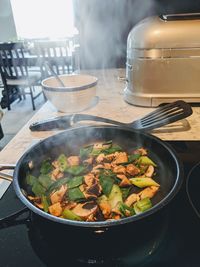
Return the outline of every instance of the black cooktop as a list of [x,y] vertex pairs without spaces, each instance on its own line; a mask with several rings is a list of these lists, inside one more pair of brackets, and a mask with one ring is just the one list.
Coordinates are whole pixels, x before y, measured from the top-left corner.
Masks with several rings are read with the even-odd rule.
[[[143,245],[140,249],[136,250],[129,247],[129,250],[121,256],[114,253],[117,243],[112,246],[105,249],[112,251],[112,257],[106,257],[102,254],[100,258],[95,258],[94,254],[86,257],[70,259],[70,251],[68,247],[70,240],[66,240],[61,254],[57,254],[56,243],[53,248],[43,237],[38,229],[35,225],[31,213],[27,212],[21,215],[13,221],[0,224],[0,267],[23,266],[35,267],[52,266],[88,266],[147,266],[151,266],[155,267],[160,266],[179,266],[183,267],[190,266],[200,266],[200,222],[190,205],[187,198],[185,187],[185,179],[181,189],[174,201],[172,206],[171,204],[166,218],[165,225],[162,224],[158,230],[159,236],[151,242]],[[185,177],[189,171],[200,159],[200,142],[196,142],[188,141],[182,142],[171,141],[170,143],[181,158],[184,165]],[[0,219],[23,207],[21,203],[16,197],[11,185],[0,202]]]

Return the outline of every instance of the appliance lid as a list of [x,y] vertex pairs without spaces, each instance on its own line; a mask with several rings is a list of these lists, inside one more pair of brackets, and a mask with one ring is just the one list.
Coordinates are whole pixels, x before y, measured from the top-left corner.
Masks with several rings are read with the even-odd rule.
[[128,38],[127,46],[127,50],[138,49],[177,49],[192,48],[196,48],[200,47],[200,13],[188,13],[186,14],[176,14],[156,16],[147,18],[138,23],[130,32]]

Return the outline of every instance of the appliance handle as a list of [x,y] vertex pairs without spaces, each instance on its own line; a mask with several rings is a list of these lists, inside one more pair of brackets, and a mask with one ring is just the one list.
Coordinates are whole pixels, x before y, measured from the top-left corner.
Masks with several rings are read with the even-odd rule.
[[182,13],[180,14],[164,14],[160,15],[160,18],[165,21],[183,20],[193,20],[200,19],[200,13]]

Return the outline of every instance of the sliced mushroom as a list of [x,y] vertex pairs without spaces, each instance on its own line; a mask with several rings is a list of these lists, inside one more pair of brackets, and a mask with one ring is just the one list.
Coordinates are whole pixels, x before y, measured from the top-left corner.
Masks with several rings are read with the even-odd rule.
[[130,206],[139,200],[140,198],[138,194],[132,193],[134,194],[129,195],[127,199],[125,200],[125,204],[130,207]]
[[101,197],[100,198],[99,204],[98,202],[101,211],[104,217],[104,218],[108,219],[110,217],[111,211],[111,206],[106,196],[105,195]]
[[127,186],[131,185],[131,183],[127,177],[123,174],[119,174],[118,173],[117,178],[119,178],[121,181],[119,185],[121,187]]
[[129,174],[133,176],[134,176],[140,173],[140,169],[138,168],[133,164],[129,164],[126,166],[126,170],[128,173]]
[[62,185],[60,189],[52,193],[50,196],[51,203],[54,204],[58,202],[61,202],[66,192],[67,188],[65,185]]
[[92,202],[88,202],[86,203],[81,203],[77,204],[77,206],[71,210],[76,214],[76,215],[84,219],[87,219],[91,214],[95,214],[97,210],[98,206],[94,203]]
[[149,165],[145,173],[145,176],[148,177],[152,177],[154,173],[154,166],[150,165]]
[[96,183],[92,185],[87,187],[86,192],[88,194],[93,195],[97,197],[101,194],[102,190],[102,189],[99,183]]

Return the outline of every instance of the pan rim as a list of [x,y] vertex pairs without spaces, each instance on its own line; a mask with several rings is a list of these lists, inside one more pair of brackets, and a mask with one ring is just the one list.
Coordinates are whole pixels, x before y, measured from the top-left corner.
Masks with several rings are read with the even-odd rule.
[[[113,226],[117,226],[131,222],[138,221],[151,215],[157,212],[169,203],[173,199],[180,189],[183,181],[183,165],[176,152],[171,146],[163,141],[159,138],[155,136],[148,133],[126,127],[120,126],[98,125],[92,125],[90,126],[82,126],[65,130],[60,133],[57,133],[51,136],[40,141],[36,144],[31,147],[26,151],[24,153],[21,157],[17,163],[16,167],[13,174],[13,184],[15,192],[17,196],[22,202],[24,204],[32,211],[38,215],[55,222],[67,225],[78,226],[89,228],[104,228]],[[110,129],[117,129],[131,132],[136,133],[143,136],[151,139],[157,142],[165,148],[169,152],[173,159],[176,166],[177,173],[175,182],[171,189],[163,199],[156,204],[150,209],[143,213],[135,215],[130,217],[124,218],[117,220],[104,221],[94,222],[90,222],[74,221],[62,218],[57,217],[43,211],[38,208],[31,203],[22,192],[18,180],[18,175],[20,166],[24,159],[30,151],[38,146],[42,143],[46,142],[60,135],[65,135],[66,132],[76,131],[80,129],[85,129],[83,128],[99,129],[97,128]]]

